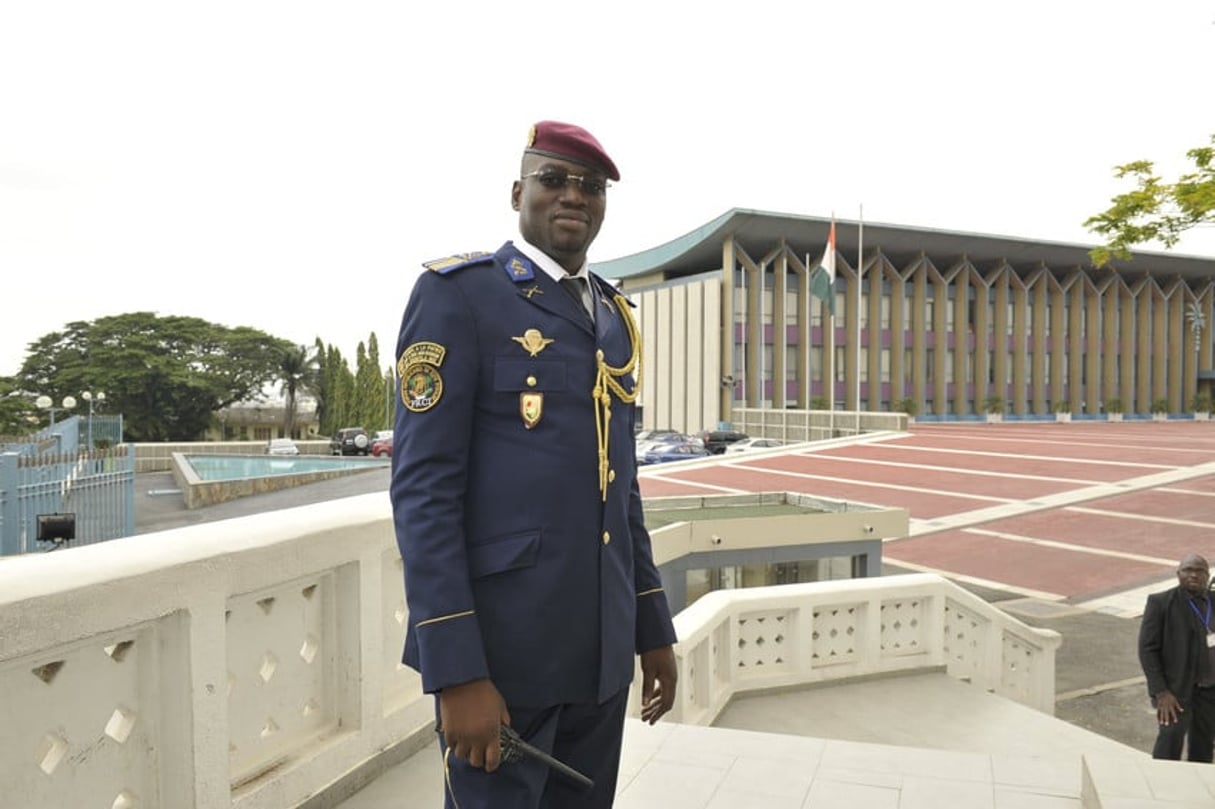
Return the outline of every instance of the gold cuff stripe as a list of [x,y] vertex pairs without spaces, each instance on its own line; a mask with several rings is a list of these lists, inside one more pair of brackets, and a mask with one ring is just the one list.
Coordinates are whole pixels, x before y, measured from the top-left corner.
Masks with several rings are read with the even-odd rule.
[[640,592],[637,595],[638,598],[649,595],[663,592],[663,588],[655,588]]
[[476,612],[473,610],[467,610],[465,611],[437,617],[418,622],[414,628],[420,628],[427,625],[472,615]]

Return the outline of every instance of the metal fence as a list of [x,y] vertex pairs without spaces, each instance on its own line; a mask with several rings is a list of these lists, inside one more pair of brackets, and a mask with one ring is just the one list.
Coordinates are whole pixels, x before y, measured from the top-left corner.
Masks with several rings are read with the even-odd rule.
[[[71,417],[27,439],[24,443],[7,443],[0,454],[0,555],[11,555],[93,543],[132,535],[135,531],[135,454],[133,445],[121,444],[121,417],[93,417],[90,424],[80,417]],[[64,534],[66,525],[71,525],[71,537],[39,542],[40,517],[50,533]],[[90,434],[93,445],[114,443],[114,448],[88,449]],[[57,515],[70,515],[70,519],[55,519]]]

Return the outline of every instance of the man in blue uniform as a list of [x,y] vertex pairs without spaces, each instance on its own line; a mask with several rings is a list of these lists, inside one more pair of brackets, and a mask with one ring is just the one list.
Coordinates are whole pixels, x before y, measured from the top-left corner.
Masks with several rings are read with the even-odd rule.
[[[398,543],[404,560],[409,621],[403,661],[421,673],[424,691],[435,694],[450,809],[528,809],[577,806],[610,807],[614,796],[628,689],[639,653],[643,675],[641,717],[652,724],[672,707],[675,694],[674,628],[641,513],[633,440],[641,345],[628,301],[587,269],[587,252],[604,219],[608,181],[620,179],[616,167],[598,141],[581,127],[546,120],[533,126],[511,194],[522,238],[489,254],[465,254],[428,263],[407,304],[397,346],[400,401],[394,428],[392,498]],[[596,784],[590,793],[532,760],[500,767],[499,725],[511,726],[525,741],[589,776]]]

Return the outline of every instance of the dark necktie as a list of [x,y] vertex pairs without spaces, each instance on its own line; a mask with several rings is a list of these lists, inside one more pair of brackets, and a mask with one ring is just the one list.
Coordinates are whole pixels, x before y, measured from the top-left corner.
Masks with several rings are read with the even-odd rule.
[[561,279],[562,286],[575,300],[579,302],[589,318],[592,316],[593,308],[593,304],[589,288],[585,279],[577,276],[567,276]]

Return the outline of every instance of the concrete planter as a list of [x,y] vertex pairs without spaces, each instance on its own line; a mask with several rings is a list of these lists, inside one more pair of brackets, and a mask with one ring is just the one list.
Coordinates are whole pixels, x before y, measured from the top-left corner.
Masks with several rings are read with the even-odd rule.
[[1003,420],[1003,413],[986,413],[986,419],[987,423],[1001,423]]
[[1211,416],[1210,412],[1196,412],[1194,415],[1194,419],[1197,421],[1209,421]]
[[1071,422],[1072,418],[1072,414],[1069,412],[1056,412],[1056,422]]
[[1123,422],[1123,414],[1119,412],[1120,413],[1108,413],[1107,415],[1108,421],[1113,422]]
[[1168,415],[1167,413],[1152,413],[1152,421],[1167,421]]

